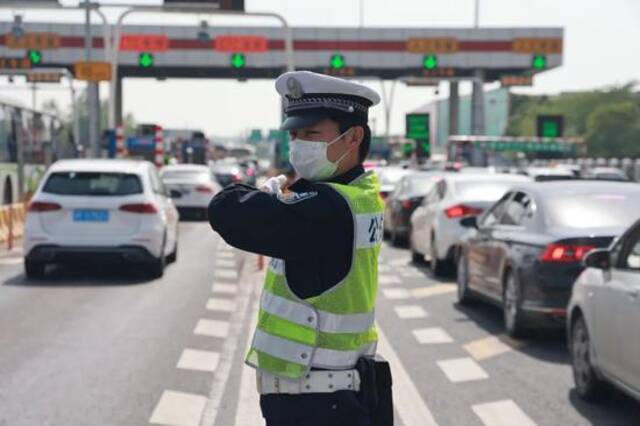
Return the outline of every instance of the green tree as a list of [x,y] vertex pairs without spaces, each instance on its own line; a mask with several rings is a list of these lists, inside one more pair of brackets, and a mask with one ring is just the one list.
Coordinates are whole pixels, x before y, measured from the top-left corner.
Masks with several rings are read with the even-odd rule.
[[640,157],[640,107],[632,102],[626,101],[621,103],[603,105],[592,112],[589,116],[587,123],[586,137],[589,155],[600,156]]

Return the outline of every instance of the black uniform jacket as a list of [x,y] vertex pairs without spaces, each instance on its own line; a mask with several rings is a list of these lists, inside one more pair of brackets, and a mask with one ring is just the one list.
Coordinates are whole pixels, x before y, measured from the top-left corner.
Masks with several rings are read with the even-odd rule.
[[[330,186],[299,179],[288,189],[294,193],[280,197],[260,191],[253,187],[241,184],[230,185],[212,199],[208,212],[210,224],[228,244],[243,250],[285,260],[287,280],[292,291],[302,299],[318,295],[332,287],[345,277],[351,265],[354,233],[353,217],[345,199]],[[365,172],[362,166],[357,166],[347,172],[328,181],[347,184]]]

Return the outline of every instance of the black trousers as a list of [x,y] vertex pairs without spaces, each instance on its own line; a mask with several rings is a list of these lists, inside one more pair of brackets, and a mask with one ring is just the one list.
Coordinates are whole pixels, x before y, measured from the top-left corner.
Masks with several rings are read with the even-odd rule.
[[285,394],[277,394],[261,395],[260,402],[263,416],[267,426],[368,426],[372,424],[369,412],[361,403],[357,397],[356,392],[346,390],[332,393],[319,393],[295,395]]

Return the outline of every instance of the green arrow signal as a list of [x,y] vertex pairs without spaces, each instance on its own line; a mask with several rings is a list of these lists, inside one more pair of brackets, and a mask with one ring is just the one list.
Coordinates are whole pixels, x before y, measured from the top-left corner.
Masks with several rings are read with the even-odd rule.
[[546,68],[547,64],[547,59],[545,55],[533,55],[532,65],[534,69],[542,69]]
[[346,63],[344,56],[340,54],[335,54],[331,56],[330,62],[330,66],[332,69],[339,70],[345,67]]
[[154,64],[154,58],[153,54],[145,52],[141,53],[140,52],[138,63],[139,61],[139,65],[143,68],[149,68],[153,66]]
[[423,60],[423,67],[428,70],[432,70],[438,67],[438,60],[436,55],[426,55]]
[[37,65],[41,63],[42,61],[42,54],[40,51],[29,49],[27,55],[29,59],[32,64]]
[[231,65],[232,67],[237,69],[242,68],[244,68],[246,64],[246,59],[244,54],[240,53],[233,53],[231,57]]

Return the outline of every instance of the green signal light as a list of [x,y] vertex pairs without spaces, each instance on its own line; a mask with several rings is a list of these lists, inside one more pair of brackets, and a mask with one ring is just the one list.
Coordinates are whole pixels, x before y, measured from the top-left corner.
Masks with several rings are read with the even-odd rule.
[[532,61],[532,65],[534,69],[541,70],[546,68],[547,64],[547,59],[545,55],[534,55]]
[[339,70],[344,68],[346,64],[346,60],[342,54],[335,54],[331,56],[330,63],[330,67],[335,70]]
[[423,60],[423,65],[424,69],[429,70],[433,70],[437,68],[438,66],[438,59],[436,55],[426,55]]
[[240,53],[235,53],[231,55],[230,63],[233,68],[237,69],[244,68],[246,65],[246,58],[244,54]]
[[153,54],[146,52],[144,52],[139,54],[138,62],[140,67],[145,68],[151,68],[154,64],[154,58]]
[[40,51],[31,49],[27,51],[27,56],[30,61],[33,65],[38,65],[42,63],[42,54]]

